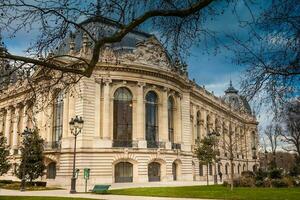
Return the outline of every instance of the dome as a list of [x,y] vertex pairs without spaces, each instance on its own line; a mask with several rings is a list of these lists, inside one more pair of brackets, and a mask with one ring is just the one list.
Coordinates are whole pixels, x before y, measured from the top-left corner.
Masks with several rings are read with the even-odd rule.
[[222,98],[225,102],[226,103],[231,106],[234,110],[238,110],[244,112],[248,114],[251,114],[251,108],[248,102],[245,97],[238,94],[239,91],[234,88],[232,84],[232,81],[230,81],[230,83],[229,87],[225,90],[225,94]]

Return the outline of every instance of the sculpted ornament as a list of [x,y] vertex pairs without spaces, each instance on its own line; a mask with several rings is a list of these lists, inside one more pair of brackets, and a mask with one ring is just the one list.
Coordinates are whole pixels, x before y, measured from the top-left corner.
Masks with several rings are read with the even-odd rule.
[[141,42],[136,45],[136,49],[131,53],[123,55],[121,59],[126,62],[126,61],[138,63],[142,64],[146,64],[155,66],[159,68],[164,68],[168,69],[170,65],[170,62],[164,49],[158,41],[153,37],[152,37],[147,40],[143,42]]

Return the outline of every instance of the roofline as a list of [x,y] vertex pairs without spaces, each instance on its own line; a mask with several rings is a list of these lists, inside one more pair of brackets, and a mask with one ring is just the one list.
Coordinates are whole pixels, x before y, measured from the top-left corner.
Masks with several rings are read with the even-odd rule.
[[[100,16],[93,16],[79,23],[81,25],[90,24],[88,23],[97,22],[101,22],[106,24],[112,26],[119,28],[124,27],[125,25],[115,20],[107,18]],[[155,35],[151,34],[141,31],[134,29],[136,30],[129,31],[132,33],[138,34],[147,37],[151,37]]]

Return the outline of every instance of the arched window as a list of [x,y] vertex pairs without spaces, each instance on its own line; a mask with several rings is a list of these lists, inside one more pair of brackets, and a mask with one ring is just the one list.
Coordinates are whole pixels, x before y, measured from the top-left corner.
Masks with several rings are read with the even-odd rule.
[[131,163],[127,162],[120,162],[115,165],[115,181],[116,183],[127,182],[133,182],[133,165]]
[[158,162],[151,162],[148,166],[148,174],[149,182],[160,181],[161,174],[160,165]]
[[60,141],[62,136],[63,130],[63,108],[64,104],[63,99],[64,98],[63,93],[61,90],[60,92],[56,93],[56,97],[54,100],[53,111],[53,130],[52,141],[54,142],[53,145],[54,145],[59,141]]
[[209,175],[212,175],[213,172],[211,171],[213,171],[212,166],[212,164],[210,164],[208,165],[209,169]]
[[203,176],[203,164],[199,164],[199,176]]
[[173,180],[176,181],[177,179],[177,165],[174,161],[172,164],[172,168]]
[[246,171],[246,165],[244,163],[243,167],[243,171]]
[[55,179],[56,175],[56,163],[54,162],[50,162],[52,163],[48,164],[47,169],[47,179]]
[[113,146],[116,147],[131,147],[132,145],[132,95],[130,91],[126,88],[122,87],[117,89],[114,95],[114,117],[113,138]]
[[174,101],[173,97],[170,96],[168,99],[168,137],[170,142],[174,143]]
[[225,166],[225,174],[228,175],[228,168],[229,164],[227,163]]
[[251,139],[252,149],[255,148],[256,148],[256,138],[254,130],[251,134]]
[[238,174],[240,174],[240,170],[241,166],[242,165],[238,164],[238,170],[237,168]]
[[147,147],[150,148],[157,148],[158,146],[157,142],[158,140],[158,116],[157,118],[158,112],[158,105],[157,107],[158,101],[157,94],[153,91],[151,91],[147,93],[146,98],[146,103],[145,107],[146,113],[145,112],[146,128],[146,133]]
[[210,131],[211,125],[211,119],[210,115],[207,115],[206,124],[207,131],[207,135],[209,135],[211,130]]
[[196,124],[197,122],[196,127],[196,133],[197,135],[196,136],[198,140],[201,138],[200,128],[201,118],[201,114],[199,110],[197,113],[197,119],[195,120],[197,120]]

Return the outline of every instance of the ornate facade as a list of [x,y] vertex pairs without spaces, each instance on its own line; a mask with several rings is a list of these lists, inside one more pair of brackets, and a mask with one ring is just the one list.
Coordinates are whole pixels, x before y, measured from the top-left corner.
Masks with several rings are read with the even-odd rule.
[[[69,121],[77,115],[84,119],[84,127],[77,140],[77,155],[76,166],[80,170],[78,184],[83,183],[83,168],[91,168],[90,183],[137,182],[160,181],[193,181],[205,180],[207,170],[212,180],[212,175],[221,171],[225,180],[229,173],[229,155],[226,149],[229,134],[233,136],[234,154],[234,173],[238,175],[245,170],[255,170],[257,164],[255,152],[257,145],[257,122],[246,102],[231,85],[222,98],[215,96],[189,79],[185,66],[171,60],[165,50],[154,36],[138,32],[132,32],[116,45],[107,46],[103,49],[98,63],[93,74],[90,78],[82,78],[74,87],[72,91],[55,90],[55,100],[43,110],[35,109],[36,105],[24,102],[24,92],[7,95],[0,95],[0,130],[6,137],[11,150],[11,163],[17,163],[20,156],[18,149],[20,142],[19,134],[27,127],[37,127],[45,142],[45,163],[47,167],[46,175],[42,178],[52,184],[59,185],[69,185],[72,172],[72,165],[74,136],[70,133]],[[208,166],[208,170],[200,164],[193,151],[198,140],[213,132],[219,133],[219,137],[220,162],[215,165]],[[90,54],[88,38],[83,34],[79,34],[78,38],[69,38],[67,47],[59,49],[60,53],[65,53],[88,58]],[[13,169],[5,176],[13,176]],[[69,62],[66,58],[63,62]]]

